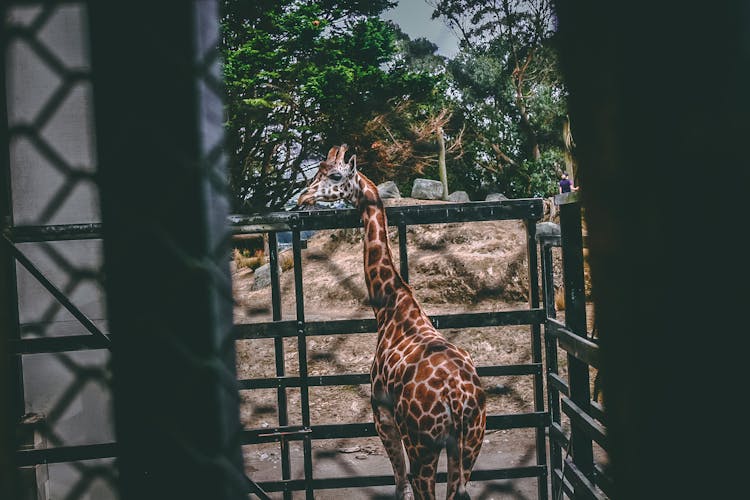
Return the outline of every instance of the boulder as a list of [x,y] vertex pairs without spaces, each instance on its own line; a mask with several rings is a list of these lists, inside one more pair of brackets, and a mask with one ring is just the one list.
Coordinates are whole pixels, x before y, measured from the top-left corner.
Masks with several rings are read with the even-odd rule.
[[401,195],[399,190],[395,182],[391,181],[387,181],[380,184],[377,187],[380,197],[383,199],[391,198],[396,199],[400,199]]
[[468,195],[465,191],[454,191],[453,193],[449,194],[448,199],[449,201],[458,203],[469,202],[470,200],[469,196]]
[[250,290],[253,291],[261,289],[270,286],[271,282],[270,264],[268,263],[255,269],[254,274],[254,280],[251,286]]
[[439,181],[421,178],[414,179],[412,190],[411,197],[416,199],[435,200],[441,200],[443,193],[443,184]]
[[485,202],[486,201],[501,201],[508,200],[508,199],[504,194],[500,193],[491,193],[486,196]]

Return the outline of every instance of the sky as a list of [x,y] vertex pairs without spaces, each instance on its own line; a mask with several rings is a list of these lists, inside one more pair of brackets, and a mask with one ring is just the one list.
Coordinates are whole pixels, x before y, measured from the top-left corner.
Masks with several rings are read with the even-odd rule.
[[385,12],[381,17],[386,20],[390,20],[399,25],[402,30],[412,38],[424,37],[437,45],[439,54],[452,58],[458,51],[458,39],[440,19],[432,20],[431,16],[433,9],[425,0],[399,0],[398,6]]

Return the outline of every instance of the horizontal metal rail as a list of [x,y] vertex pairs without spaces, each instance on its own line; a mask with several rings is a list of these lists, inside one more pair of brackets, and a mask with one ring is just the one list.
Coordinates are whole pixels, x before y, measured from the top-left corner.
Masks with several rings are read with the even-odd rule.
[[[543,216],[543,201],[536,199],[518,199],[490,202],[449,203],[427,205],[386,207],[386,212],[390,225],[395,226],[401,224],[412,225],[497,220],[517,220],[521,219],[538,220]],[[294,212],[277,212],[268,214],[247,216],[235,215],[229,217],[230,224],[234,233],[250,233],[284,231],[290,231],[293,227],[300,230],[317,230],[361,227],[360,212],[355,209],[332,209]]]
[[605,427],[599,423],[590,415],[573,402],[569,397],[561,397],[563,411],[570,417],[572,426],[583,431],[588,436],[599,444],[603,449],[608,449],[608,442]]
[[[538,324],[544,320],[544,313],[542,309],[526,309],[494,312],[439,315],[430,317],[436,328],[453,329],[493,326],[512,326]],[[17,355],[60,352],[93,349],[107,348],[104,341],[97,336],[85,334],[54,337],[27,338],[11,341],[11,352]],[[236,340],[246,340],[266,338],[297,337],[298,327],[296,320],[274,322],[234,324]],[[337,334],[375,333],[378,325],[374,319],[354,319],[350,320],[314,321],[305,323],[306,336],[317,336]]]
[[[247,429],[242,432],[242,443],[246,445],[276,442],[282,439],[289,441],[301,440],[308,436],[312,440],[327,439],[338,439],[377,436],[373,422],[364,422],[362,423],[330,424],[312,425],[308,428],[298,425],[283,426],[283,427]],[[547,412],[531,412],[529,413],[493,415],[487,415],[487,430],[504,430],[520,428],[532,428],[545,427],[549,422],[549,416]]]
[[16,465],[20,467],[46,463],[60,463],[85,460],[108,458],[113,458],[117,456],[117,443],[102,443],[98,444],[71,446],[67,446],[22,450],[16,452]]
[[72,224],[56,225],[34,226],[27,225],[21,226],[14,226],[7,228],[8,235],[11,240],[17,243],[62,241],[73,240],[101,239],[102,235],[102,227],[101,223],[88,223],[86,224]]
[[[538,363],[524,364],[489,366],[476,367],[479,377],[538,375],[542,373],[542,365]],[[249,379],[238,380],[239,390],[247,390],[281,388],[294,388],[301,387],[302,381],[299,376],[282,376],[276,377]],[[309,374],[305,380],[305,384],[309,386],[366,385],[370,385],[370,374],[346,374],[317,376]]]
[[577,499],[602,500],[607,500],[608,497],[593,483],[585,476],[569,457],[564,458],[564,477],[570,481],[574,488],[575,493],[573,498]]
[[599,347],[596,343],[584,337],[575,334],[563,324],[555,319],[548,318],[545,324],[548,332],[556,337],[561,348],[581,361],[595,368],[599,368],[600,364]]
[[[471,313],[437,315],[429,316],[433,324],[438,329],[453,329],[496,326],[507,326],[541,324],[544,320],[544,312],[542,308],[532,309]],[[344,334],[373,333],[377,331],[377,324],[375,319],[352,319],[348,320],[305,321],[305,335],[310,336]],[[296,320],[256,323],[245,323],[235,324],[235,334],[237,339],[252,339],[286,337],[296,337],[299,333],[299,327]]]
[[100,337],[89,334],[81,335],[68,335],[56,337],[46,337],[17,339],[9,341],[11,352],[16,355],[23,355],[47,353],[60,353],[68,351],[73,351],[103,349],[109,349],[110,345],[102,340]]

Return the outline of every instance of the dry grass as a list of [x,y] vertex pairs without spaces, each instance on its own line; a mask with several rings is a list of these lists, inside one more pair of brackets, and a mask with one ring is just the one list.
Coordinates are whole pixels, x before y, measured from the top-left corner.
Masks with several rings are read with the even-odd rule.
[[259,250],[256,251],[251,254],[248,250],[233,249],[233,258],[237,269],[249,268],[250,269],[255,270],[263,264],[263,252]]
[[556,311],[561,311],[565,310],[565,296],[563,288],[560,288],[555,291],[554,299]]
[[291,249],[280,252],[278,256],[280,267],[283,273],[288,270],[293,268],[294,264],[293,257],[293,253]]

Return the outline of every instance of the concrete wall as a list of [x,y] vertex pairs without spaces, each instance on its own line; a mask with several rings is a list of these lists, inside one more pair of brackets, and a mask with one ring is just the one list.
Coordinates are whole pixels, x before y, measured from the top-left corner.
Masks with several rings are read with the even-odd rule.
[[[96,186],[91,176],[96,167],[91,84],[85,76],[89,69],[86,11],[83,4],[67,3],[51,9],[32,4],[8,7],[5,26],[37,27],[34,38],[39,46],[21,37],[12,38],[6,53],[6,79],[10,144],[11,194],[14,225],[42,225],[99,222],[100,218]],[[22,359],[27,411],[46,415],[56,445],[77,445],[110,442],[114,440],[110,393],[105,380],[93,377],[81,386],[69,403],[62,402],[63,395],[82,379],[80,368],[105,369],[109,359],[108,350],[95,350],[66,353],[26,355]],[[21,244],[20,248],[56,286],[67,294],[71,301],[101,328],[106,329],[103,291],[97,274],[102,264],[101,242],[97,240]],[[20,322],[23,336],[83,334],[88,332],[24,269],[17,265]],[[82,464],[61,464],[48,466],[47,490],[41,498],[64,498],[82,476],[82,468],[103,462],[89,461]],[[107,499],[115,496],[107,482],[97,478],[80,499]],[[34,131],[29,134],[14,127],[27,127]]]

